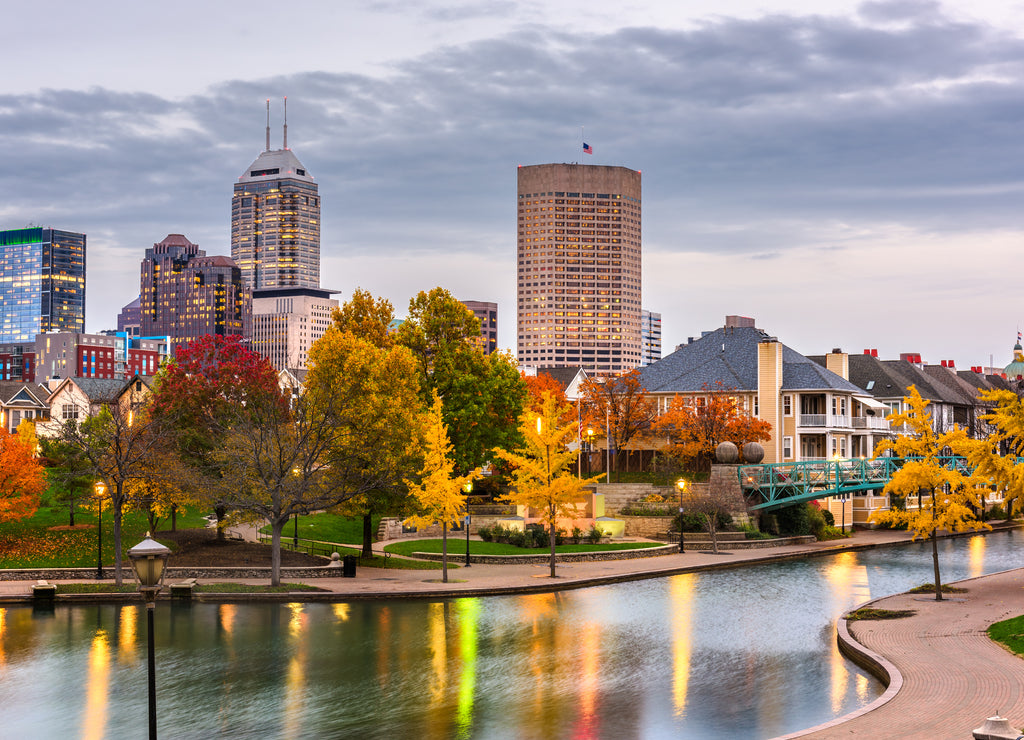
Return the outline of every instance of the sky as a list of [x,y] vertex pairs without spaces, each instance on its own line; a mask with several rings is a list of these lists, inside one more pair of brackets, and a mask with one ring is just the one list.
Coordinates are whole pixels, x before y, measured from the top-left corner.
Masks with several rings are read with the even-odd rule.
[[[39,225],[88,233],[87,332],[115,327],[118,309],[138,295],[142,252],[171,233],[182,233],[211,255],[228,254],[232,184],[265,147],[266,100],[271,99],[272,148],[281,147],[282,98],[288,96],[289,146],[319,183],[323,211],[321,284],[346,299],[357,286],[389,299],[401,316],[415,293],[441,284],[460,299],[498,301],[500,346],[515,347],[516,166],[575,161],[640,169],[643,182],[643,305],[663,315],[663,351],[722,325],[727,314],[753,316],[758,326],[803,354],[877,349],[882,359],[913,351],[931,363],[954,359],[958,367],[1007,363],[1024,317],[1016,268],[1024,238],[1024,2],[973,2],[969,12],[951,3],[909,0],[863,2],[718,0],[705,6],[674,1],[444,2],[237,2],[120,3],[20,3],[7,6],[0,83],[0,229]],[[582,155],[584,137],[595,153]]]

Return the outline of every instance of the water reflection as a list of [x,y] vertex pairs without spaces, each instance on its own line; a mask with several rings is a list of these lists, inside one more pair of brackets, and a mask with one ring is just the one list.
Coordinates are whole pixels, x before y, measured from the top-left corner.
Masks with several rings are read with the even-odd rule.
[[[864,704],[880,692],[880,685],[842,659],[834,645],[834,618],[857,603],[931,580],[930,543],[920,545],[623,584],[564,593],[437,602],[259,605],[194,604],[181,610],[158,605],[156,637],[161,734],[174,738],[425,737],[433,738],[768,737],[820,723]],[[144,611],[136,607],[59,607],[47,617],[23,608],[0,610],[0,705],[5,708],[4,736],[28,735],[45,715],[51,736],[88,737],[139,737],[145,726]],[[983,539],[940,542],[945,581],[1015,567],[1021,535],[998,533]]]

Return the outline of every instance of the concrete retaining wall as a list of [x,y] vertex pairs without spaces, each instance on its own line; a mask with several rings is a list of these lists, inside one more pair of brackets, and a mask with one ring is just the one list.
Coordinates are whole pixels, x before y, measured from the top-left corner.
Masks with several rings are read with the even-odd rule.
[[[678,553],[678,547],[667,545],[640,549],[597,552],[561,553],[556,554],[556,562],[581,562],[636,559]],[[538,547],[538,554],[522,555],[470,555],[470,562],[484,564],[541,564],[550,562],[550,551],[546,550],[542,553]],[[417,552],[412,555],[419,559],[441,561],[441,553],[423,553]],[[465,557],[464,551],[460,556],[449,553],[449,561],[457,564],[464,561]]]
[[[228,568],[168,567],[165,578],[165,584],[178,580],[187,578],[266,579],[271,578],[271,569],[267,567]],[[0,570],[0,580],[94,580],[96,575],[96,568],[79,568],[77,569],[16,569]],[[321,567],[281,567],[282,580],[299,578],[340,577],[343,569],[339,566],[326,565]],[[127,584],[136,580],[130,564],[122,569],[123,579]],[[113,566],[103,570],[105,579],[113,580],[114,576]]]

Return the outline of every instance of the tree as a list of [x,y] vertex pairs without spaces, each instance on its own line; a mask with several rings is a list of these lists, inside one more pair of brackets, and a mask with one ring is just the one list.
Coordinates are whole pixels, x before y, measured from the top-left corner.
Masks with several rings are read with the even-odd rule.
[[419,483],[407,482],[410,492],[419,505],[419,512],[407,520],[415,526],[427,526],[438,523],[442,524],[442,581],[448,583],[447,556],[447,530],[449,524],[457,523],[466,513],[466,500],[462,489],[479,474],[475,471],[463,476],[455,475],[451,456],[452,448],[443,419],[443,404],[435,391],[433,403],[422,419],[426,449]]
[[547,373],[539,372],[535,375],[530,376],[522,375],[527,391],[528,409],[539,413],[543,406],[544,394],[548,393],[555,397],[560,405],[568,405],[564,389],[555,377]]
[[55,498],[68,506],[69,526],[75,527],[75,514],[78,500],[91,495],[94,481],[91,467],[78,449],[56,437],[44,437],[40,439],[41,460],[46,468],[48,481]]
[[[681,494],[680,503],[681,509],[698,516],[702,522],[712,541],[713,553],[718,555],[717,542],[717,534],[720,517],[732,514],[732,503],[717,486],[705,486],[699,495],[692,482],[686,481]],[[683,526],[682,517],[680,515],[680,537],[684,536],[682,530]]]
[[233,420],[244,407],[248,397],[269,398],[279,393],[276,372],[267,360],[244,345],[237,336],[207,335],[178,349],[174,361],[161,371],[151,399],[152,414],[161,422],[178,455],[193,475],[180,476],[179,485],[185,495],[193,499],[206,496],[217,517],[217,537],[222,538],[228,510],[226,503],[215,495],[224,488],[217,483],[222,476],[218,461]]
[[560,404],[551,393],[545,394],[541,412],[525,411],[521,417],[520,432],[525,442],[524,446],[515,452],[496,449],[494,453],[513,467],[514,489],[504,498],[508,502],[538,510],[542,521],[548,525],[550,536],[550,577],[556,577],[556,556],[557,522],[559,518],[575,518],[578,513],[578,504],[586,487],[595,484],[600,476],[589,479],[579,479],[571,469],[579,451],[570,451],[566,445],[576,437],[576,421],[564,422],[566,407]]
[[894,471],[884,490],[888,495],[907,498],[917,495],[920,506],[915,510],[889,510],[873,514],[871,520],[886,524],[906,524],[915,537],[931,538],[936,600],[942,600],[940,573],[936,535],[939,529],[955,532],[991,527],[978,520],[976,512],[983,510],[987,479],[977,471],[949,460],[948,456],[964,454],[973,448],[963,429],[958,428],[936,435],[927,407],[929,403],[912,384],[905,399],[907,411],[891,414],[886,418],[894,428],[905,426],[909,432],[880,442],[875,451],[876,457],[889,453],[904,460],[902,466]]
[[[324,410],[336,419],[335,440],[329,452],[331,475],[344,478],[342,490],[352,495],[344,495],[344,512],[360,516],[363,520],[363,557],[372,557],[372,523],[373,515],[405,511],[409,494],[404,479],[413,475],[419,465],[420,413],[419,376],[413,356],[407,348],[399,346],[379,347],[352,333],[332,327],[311,347],[307,391],[314,403],[338,403],[338,408]],[[331,392],[332,387],[344,392]]]
[[975,467],[978,474],[988,479],[996,490],[1003,492],[1008,518],[1015,504],[1018,512],[1024,508],[1024,465],[1020,461],[1024,454],[1024,403],[1019,395],[1009,390],[993,390],[981,392],[981,401],[994,405],[992,410],[980,418],[994,429],[986,439],[973,441],[967,454],[968,462]]
[[421,375],[421,392],[424,407],[430,406],[434,390],[442,397],[444,418],[453,447],[452,458],[456,469],[464,473],[489,461],[492,448],[511,449],[519,443],[517,427],[526,393],[525,386],[512,358],[506,353],[500,352],[484,355],[479,341],[481,325],[471,311],[440,286],[428,293],[421,292],[410,301],[408,316],[395,333],[396,342],[410,349],[417,360]]
[[640,382],[638,370],[633,370],[616,378],[586,378],[581,389],[582,417],[584,427],[593,428],[596,439],[605,439],[615,457],[634,440],[639,438],[650,429],[657,416],[657,405],[649,397]]
[[394,320],[394,310],[392,304],[384,298],[376,298],[368,291],[358,288],[354,292],[352,298],[332,313],[334,324],[340,331],[352,333],[377,347],[386,348],[394,344],[394,337],[391,332],[391,326]]
[[60,440],[78,450],[94,476],[104,484],[109,494],[113,520],[115,582],[119,586],[123,582],[121,528],[124,510],[132,502],[133,488],[131,484],[150,476],[154,464],[153,459],[164,430],[162,420],[152,415],[135,389],[135,381],[130,381],[112,398],[91,400],[100,404],[99,411],[90,415],[80,423],[73,419],[64,424],[60,433]]
[[0,522],[15,521],[31,516],[38,508],[40,496],[46,488],[46,477],[44,469],[36,455],[35,446],[20,433],[13,435],[0,426]]
[[723,442],[732,442],[741,450],[744,443],[765,441],[771,438],[772,427],[770,423],[753,417],[742,408],[732,390],[719,381],[714,387],[704,386],[705,395],[696,400],[676,396],[672,401],[668,410],[654,422],[654,429],[669,436],[669,453],[691,463],[696,472],[708,471],[714,459],[716,447]]

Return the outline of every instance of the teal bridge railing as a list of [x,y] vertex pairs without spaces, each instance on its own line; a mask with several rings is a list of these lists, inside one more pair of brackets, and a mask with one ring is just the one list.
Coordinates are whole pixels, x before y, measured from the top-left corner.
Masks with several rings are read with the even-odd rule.
[[[883,488],[894,472],[906,462],[906,458],[882,457],[868,460],[821,460],[771,464],[741,465],[738,469],[739,480],[750,511],[768,511],[811,500],[855,492]],[[965,459],[954,455],[937,458],[947,467],[968,468]]]

